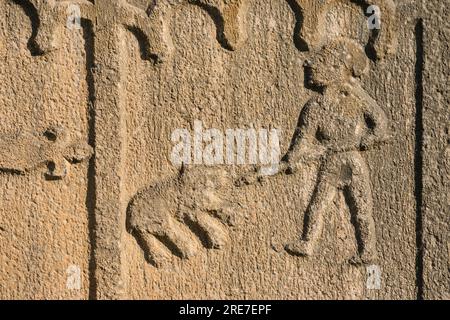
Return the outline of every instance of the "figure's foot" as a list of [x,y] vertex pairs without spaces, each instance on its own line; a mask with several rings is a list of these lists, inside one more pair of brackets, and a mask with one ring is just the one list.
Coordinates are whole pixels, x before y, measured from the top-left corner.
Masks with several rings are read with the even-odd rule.
[[300,240],[289,244],[285,246],[285,250],[289,253],[293,255],[301,256],[305,256],[307,257],[312,255],[313,253],[313,246],[311,242],[307,241]]

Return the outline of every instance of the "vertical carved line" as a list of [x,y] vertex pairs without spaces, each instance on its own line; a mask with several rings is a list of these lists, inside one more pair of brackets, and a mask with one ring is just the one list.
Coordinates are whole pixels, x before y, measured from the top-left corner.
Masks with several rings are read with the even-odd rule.
[[294,14],[296,23],[295,22],[294,33],[293,38],[294,44],[299,51],[308,51],[308,45],[300,36],[301,29],[303,24],[303,11],[302,9],[295,0],[286,0],[287,2]]
[[[87,184],[86,205],[88,213],[88,228],[90,245],[89,266],[88,272],[89,284],[88,299],[96,299],[97,285],[95,274],[97,265],[95,260],[96,238],[95,229],[96,231],[96,218],[95,214],[96,200],[96,175],[95,166],[96,158],[94,153],[89,162],[87,177]],[[96,94],[95,89],[94,74],[93,72],[95,64],[94,28],[92,23],[90,20],[82,19],[83,35],[85,43],[86,65],[86,79],[88,90],[88,135],[89,145],[95,149],[96,144],[95,133],[95,112],[94,107]]]
[[417,299],[422,300],[423,298],[423,259],[424,255],[423,240],[423,182],[423,151],[424,133],[423,110],[423,77],[424,57],[423,34],[424,33],[423,20],[419,19],[416,24],[415,29],[416,53],[415,78],[415,97],[416,103],[415,126],[415,188],[416,210],[416,277]]

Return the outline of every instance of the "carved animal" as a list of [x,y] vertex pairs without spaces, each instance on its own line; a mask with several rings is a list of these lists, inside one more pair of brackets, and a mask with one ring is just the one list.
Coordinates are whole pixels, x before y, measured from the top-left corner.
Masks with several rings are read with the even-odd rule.
[[309,101],[302,111],[291,147],[284,159],[284,166],[293,172],[306,161],[317,160],[321,163],[316,186],[306,214],[302,239],[286,246],[286,250],[292,254],[308,256],[312,255],[322,231],[328,208],[339,190],[343,191],[354,221],[359,252],[351,261],[355,263],[369,263],[376,257],[375,224],[372,215],[373,207],[372,193],[369,177],[369,171],[366,161],[360,152],[388,139],[388,121],[384,112],[372,98],[366,93],[357,80],[367,69],[368,63],[365,53],[359,45],[351,40],[339,39],[327,46],[305,65],[311,84],[321,88],[323,93]]
[[236,222],[236,206],[230,201],[225,198],[229,182],[225,172],[221,169],[201,167],[183,169],[178,177],[151,186],[141,191],[131,200],[128,210],[128,231],[133,234],[144,251],[149,262],[158,267],[162,266],[166,263],[175,255],[183,259],[187,259],[197,254],[200,248],[199,240],[204,247],[211,249],[223,249],[229,241],[228,227],[233,226]]

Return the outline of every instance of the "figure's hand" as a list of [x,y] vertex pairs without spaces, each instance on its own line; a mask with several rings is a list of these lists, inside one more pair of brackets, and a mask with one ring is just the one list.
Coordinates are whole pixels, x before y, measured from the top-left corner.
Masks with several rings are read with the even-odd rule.
[[308,142],[303,142],[302,146],[294,151],[296,152],[289,152],[284,158],[285,160],[281,162],[280,172],[291,174],[297,172],[302,165],[319,160],[327,154],[328,150],[325,146]]
[[362,138],[360,144],[360,149],[365,151],[366,150],[367,150],[372,146],[374,145],[376,141],[375,140],[373,135],[369,135]]
[[384,143],[389,143],[393,138],[393,136],[389,134],[385,134],[384,136],[380,137],[372,134],[368,134],[361,139],[360,146],[360,150],[368,150],[372,147],[379,145],[381,145]]

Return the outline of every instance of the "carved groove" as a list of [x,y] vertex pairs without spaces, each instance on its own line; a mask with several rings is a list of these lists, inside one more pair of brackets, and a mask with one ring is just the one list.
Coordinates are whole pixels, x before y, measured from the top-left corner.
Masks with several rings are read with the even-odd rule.
[[423,233],[424,229],[423,222],[423,155],[424,133],[423,106],[423,95],[424,91],[423,82],[424,53],[423,38],[424,29],[423,24],[423,20],[419,19],[415,26],[416,48],[415,83],[416,86],[415,91],[416,106],[415,127],[415,187],[416,211],[416,246],[417,250],[416,255],[416,277],[417,299],[422,300],[424,299],[424,277],[423,273],[424,247]]
[[225,24],[223,16],[219,10],[219,9],[213,6],[207,4],[201,3],[194,3],[196,2],[192,3],[205,11],[206,11],[216,25],[216,37],[217,41],[221,44],[222,47],[230,51],[232,51],[235,49],[232,44],[228,42],[228,40],[225,35]]
[[304,14],[302,9],[296,1],[297,0],[287,0],[288,3],[294,13],[296,22],[294,29],[294,31],[293,40],[295,45],[299,51],[308,51],[308,46],[304,39],[300,36],[301,28],[302,30],[302,25],[304,18]]

